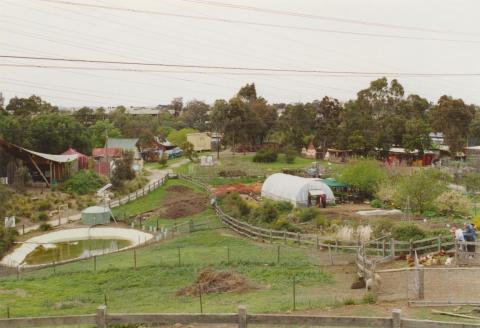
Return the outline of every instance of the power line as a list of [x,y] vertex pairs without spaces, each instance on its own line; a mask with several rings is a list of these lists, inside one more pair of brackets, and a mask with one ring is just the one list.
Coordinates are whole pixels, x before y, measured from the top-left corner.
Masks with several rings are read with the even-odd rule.
[[[354,76],[401,76],[424,77],[446,76],[450,77],[471,76],[480,76],[480,73],[429,73],[407,72],[386,72],[347,71],[313,70],[278,68],[254,67],[228,66],[219,66],[188,64],[155,63],[143,62],[115,61],[72,58],[50,57],[27,56],[9,55],[0,55],[0,58],[5,58],[23,60],[35,60],[44,61],[67,62],[93,64],[112,64],[126,66],[166,67],[172,68],[193,69],[202,69],[228,71],[276,72],[283,73],[299,73],[324,74]],[[125,70],[114,67],[98,68],[100,67],[82,67],[82,69]],[[141,69],[135,68],[130,68],[131,71],[142,71]],[[12,66],[16,64],[2,64],[2,66]],[[42,67],[42,65],[35,65],[37,67]],[[62,68],[69,68],[69,66],[65,66]],[[48,66],[44,65],[45,69]]]
[[60,0],[36,0],[38,1],[66,5],[104,9],[144,14],[164,16],[199,20],[214,21],[224,23],[228,23],[278,28],[296,30],[300,30],[338,34],[383,38],[387,38],[413,40],[430,41],[452,42],[467,43],[480,43],[480,40],[471,40],[449,39],[401,35],[383,34],[363,32],[340,30],[322,28],[304,27],[288,25],[265,23],[212,17],[181,14],[170,13],[150,10],[139,9],[93,4],[80,3]]
[[219,7],[239,9],[280,15],[297,17],[314,19],[361,25],[379,27],[384,28],[397,29],[418,31],[434,33],[444,33],[464,35],[479,36],[480,34],[448,30],[442,30],[427,28],[410,26],[390,24],[342,18],[336,17],[312,14],[290,11],[284,11],[276,9],[263,8],[251,6],[226,3],[217,1],[197,0],[179,0],[181,1]]

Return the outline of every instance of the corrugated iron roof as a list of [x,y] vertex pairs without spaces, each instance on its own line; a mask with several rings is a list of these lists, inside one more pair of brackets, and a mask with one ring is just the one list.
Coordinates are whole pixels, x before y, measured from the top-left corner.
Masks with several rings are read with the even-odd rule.
[[137,144],[139,139],[137,138],[108,138],[106,144],[106,148],[119,148],[125,150],[132,150],[137,148],[136,144]]

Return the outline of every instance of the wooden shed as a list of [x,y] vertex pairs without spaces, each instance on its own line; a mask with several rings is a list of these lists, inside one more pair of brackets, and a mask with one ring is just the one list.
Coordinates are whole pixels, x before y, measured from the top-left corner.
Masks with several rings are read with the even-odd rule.
[[14,160],[8,162],[6,169],[6,173],[8,178],[9,183],[13,183],[15,174],[15,172],[19,166],[26,166],[30,172],[34,183],[45,184],[50,187],[53,184],[66,179],[78,170],[78,154],[72,154],[58,155],[42,153],[30,150],[0,139],[0,147],[3,151],[11,156]]

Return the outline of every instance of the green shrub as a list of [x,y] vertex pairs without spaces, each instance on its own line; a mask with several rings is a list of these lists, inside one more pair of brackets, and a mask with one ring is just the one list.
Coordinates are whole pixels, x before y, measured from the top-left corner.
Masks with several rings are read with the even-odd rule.
[[285,159],[286,163],[291,164],[293,164],[295,161],[297,154],[295,148],[291,147],[286,147],[284,151],[285,157]]
[[471,202],[468,197],[463,195],[458,192],[449,190],[445,192],[438,196],[434,202],[435,206],[439,212],[445,215],[452,216],[458,215],[462,216],[467,216],[470,212]]
[[167,152],[163,152],[161,157],[158,160],[158,164],[163,167],[165,167],[167,163],[168,159],[168,157],[166,153]]
[[290,202],[286,201],[277,201],[273,203],[274,206],[278,212],[283,213],[289,212],[293,209],[293,205]]
[[273,204],[273,203],[269,201],[265,201],[251,213],[251,220],[254,222],[258,222],[271,223],[275,221],[278,217],[279,215],[277,210]]
[[378,162],[374,160],[362,160],[351,164],[348,164],[343,168],[339,177],[339,181],[345,183],[358,189],[361,197],[369,197],[376,193],[382,183],[387,179],[387,175],[384,169],[380,166]]
[[281,219],[277,219],[272,225],[272,229],[276,230],[294,232],[299,232],[299,229],[293,225],[284,218],[279,218]]
[[260,150],[255,154],[253,158],[253,162],[260,162],[265,163],[276,162],[278,158],[278,154],[276,151],[267,149],[264,149]]
[[343,300],[343,304],[346,305],[355,305],[355,300],[352,298],[347,298]]
[[396,240],[404,241],[415,240],[425,239],[427,235],[425,231],[412,222],[401,222],[392,230],[392,237]]
[[312,207],[307,207],[309,208],[305,208],[298,210],[298,212],[296,214],[300,222],[305,222],[310,221],[314,219],[319,215],[319,211],[316,208]]
[[382,208],[383,206],[383,205],[382,201],[378,199],[375,199],[371,201],[370,204],[373,208]]
[[372,226],[372,230],[374,238],[379,238],[386,235],[387,234],[391,233],[394,228],[394,222],[391,220],[387,218],[382,218],[376,221],[375,221],[371,224]]
[[42,231],[48,231],[52,229],[52,226],[49,224],[45,222],[41,224],[40,223],[39,230]]
[[377,296],[375,294],[368,292],[369,293],[364,294],[362,298],[362,302],[366,304],[376,304],[377,300]]
[[225,195],[221,201],[222,208],[229,214],[234,217],[238,218],[247,216],[250,212],[250,208],[245,200],[236,192],[232,192]]
[[45,212],[41,212],[37,213],[37,214],[35,218],[35,220],[41,221],[45,222],[43,221],[48,221],[48,217],[49,218],[47,213]]
[[45,200],[40,200],[36,205],[36,209],[39,211],[47,211],[52,209],[52,205],[50,201],[47,199],[43,199]]
[[10,228],[6,228],[2,225],[0,225],[0,257],[4,257],[2,256],[13,246],[15,241],[18,234],[16,230]]
[[78,194],[83,195],[95,192],[96,191],[103,186],[104,182],[102,180],[98,175],[93,172],[89,170],[82,170],[78,172],[65,182],[63,189],[65,192]]
[[315,225],[317,228],[321,228],[324,229],[329,227],[330,226],[330,222],[326,217],[322,215],[322,216],[317,217],[315,220]]

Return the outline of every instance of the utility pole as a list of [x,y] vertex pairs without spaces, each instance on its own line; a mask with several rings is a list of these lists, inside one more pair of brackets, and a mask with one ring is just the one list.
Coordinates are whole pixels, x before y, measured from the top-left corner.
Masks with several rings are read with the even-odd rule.
[[107,145],[108,139],[108,129],[106,126],[105,131],[106,138],[105,141],[105,158],[107,166],[107,175],[110,179],[110,165],[108,155],[108,149]]

